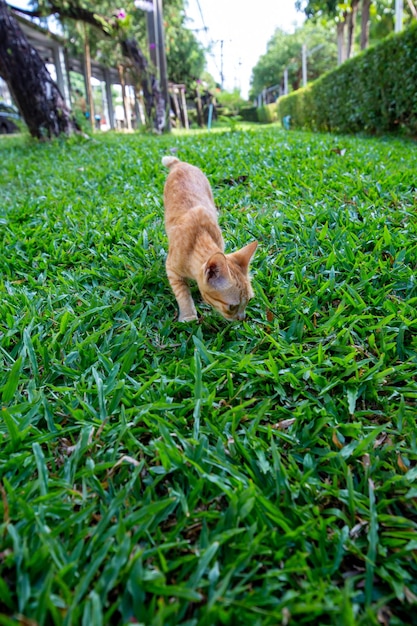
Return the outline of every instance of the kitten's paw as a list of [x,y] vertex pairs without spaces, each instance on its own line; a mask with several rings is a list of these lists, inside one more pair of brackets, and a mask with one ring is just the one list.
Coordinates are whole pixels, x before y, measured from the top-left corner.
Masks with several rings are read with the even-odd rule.
[[179,316],[178,321],[181,322],[187,322],[194,321],[198,320],[198,319],[197,315],[187,315],[185,316]]

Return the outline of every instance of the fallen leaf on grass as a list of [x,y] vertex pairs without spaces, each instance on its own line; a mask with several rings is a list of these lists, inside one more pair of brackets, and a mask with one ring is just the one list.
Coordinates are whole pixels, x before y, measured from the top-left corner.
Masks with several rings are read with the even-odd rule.
[[3,521],[7,524],[10,520],[9,510],[9,506],[7,496],[7,494],[3,485],[3,483],[0,483],[0,491],[2,499],[3,505]]
[[296,418],[290,418],[281,421],[273,425],[272,424],[272,428],[280,430],[284,430],[288,428],[293,425],[296,420]]
[[405,473],[408,472],[409,468],[405,463],[401,455],[399,453],[397,456],[397,464],[401,471]]
[[[64,437],[60,439],[59,444],[60,452],[69,456],[74,452],[78,444],[78,441],[75,445],[70,445],[70,443],[68,439]],[[90,432],[88,438],[87,443],[88,447],[91,443],[94,435],[95,430],[93,427]]]
[[334,430],[332,436],[332,440],[335,445],[338,449],[342,449],[344,446],[342,442],[340,440],[338,434],[336,430]]
[[37,622],[26,617],[24,615],[18,614],[16,617],[17,621],[15,623],[19,624],[21,626],[38,626],[38,622]]
[[235,178],[233,177],[221,180],[221,184],[224,185],[233,186],[244,183],[248,179],[248,175],[241,175]]
[[272,322],[274,319],[274,314],[271,310],[267,309],[266,312],[266,317],[268,322]]
[[362,458],[361,462],[362,462],[364,468],[369,468],[371,463],[370,459],[370,455],[367,453],[365,453]]
[[406,586],[404,586],[404,593],[405,597],[410,604],[416,604],[417,602],[417,596]]
[[392,440],[391,440],[386,432],[382,432],[375,440],[373,445],[374,449],[386,443],[387,445],[391,445],[392,444]]
[[387,606],[382,606],[378,611],[377,616],[378,622],[384,626],[390,626],[392,614],[390,610]]
[[361,520],[356,524],[355,524],[349,532],[349,536],[352,538],[357,538],[361,533],[363,528],[367,525],[366,521]]
[[121,466],[125,462],[130,464],[136,467],[140,465],[140,461],[134,458],[127,455],[123,455],[115,464],[111,469],[108,475],[112,475],[116,469],[117,468]]

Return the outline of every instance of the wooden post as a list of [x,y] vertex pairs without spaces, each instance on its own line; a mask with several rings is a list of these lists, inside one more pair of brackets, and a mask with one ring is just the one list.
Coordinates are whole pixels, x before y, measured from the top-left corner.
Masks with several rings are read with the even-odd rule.
[[91,77],[91,58],[89,41],[86,24],[84,24],[84,52],[85,74],[85,79],[86,87],[90,118],[90,122],[93,132],[95,128],[94,109],[93,94],[92,90]]
[[60,44],[55,44],[52,48],[54,63],[56,70],[56,80],[57,84],[66,103],[69,109],[71,106],[71,102],[70,95],[68,87],[68,83],[65,79],[66,69],[65,64],[65,60],[63,50]]
[[186,103],[185,93],[185,89],[184,85],[181,85],[180,88],[181,99],[182,103],[183,113],[185,128],[189,130],[189,124],[187,108]]
[[197,117],[198,125],[201,127],[205,126],[204,125],[204,120],[203,111],[200,92],[199,84],[197,83],[196,91],[197,99]]
[[171,91],[172,98],[175,112],[175,115],[178,121],[179,127],[180,129],[182,125],[181,112],[180,107],[178,102],[177,93],[177,86],[173,84]]
[[126,87],[124,75],[124,69],[122,65],[119,65],[118,67],[120,83],[122,88],[122,98],[123,102],[124,114],[126,125],[127,130],[131,130],[131,125],[130,106],[127,98],[126,91]]
[[109,119],[109,124],[111,129],[114,130],[115,126],[115,120],[113,103],[111,89],[111,81],[109,68],[105,67],[104,74],[107,103],[107,107]]

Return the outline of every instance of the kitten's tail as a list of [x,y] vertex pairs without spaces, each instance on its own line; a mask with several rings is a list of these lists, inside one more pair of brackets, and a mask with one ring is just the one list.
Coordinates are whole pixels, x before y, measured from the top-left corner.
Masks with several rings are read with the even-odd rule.
[[164,156],[162,159],[162,163],[165,167],[170,168],[177,163],[181,162],[179,160],[179,159],[173,156]]

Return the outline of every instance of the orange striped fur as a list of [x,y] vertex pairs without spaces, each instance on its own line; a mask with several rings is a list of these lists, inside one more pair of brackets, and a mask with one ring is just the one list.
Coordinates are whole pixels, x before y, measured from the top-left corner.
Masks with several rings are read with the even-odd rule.
[[217,219],[217,212],[209,182],[201,170],[174,157],[167,156],[162,159],[163,165],[170,169],[164,188],[165,226],[169,242],[169,249],[166,264],[167,275],[179,307],[179,321],[188,321],[197,319],[197,314],[188,283],[189,278],[197,282],[202,298],[229,320],[241,320],[245,318],[245,309],[248,302],[253,296],[248,267],[257,247],[256,240],[232,254],[224,254],[224,243]]

